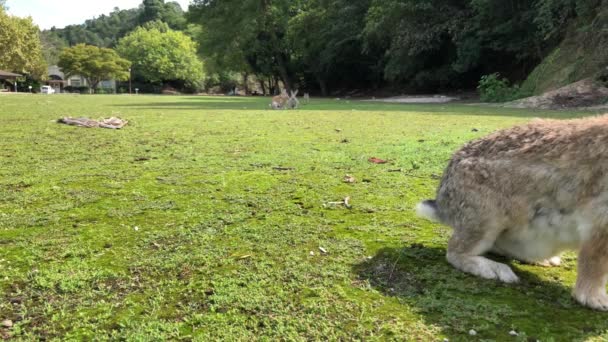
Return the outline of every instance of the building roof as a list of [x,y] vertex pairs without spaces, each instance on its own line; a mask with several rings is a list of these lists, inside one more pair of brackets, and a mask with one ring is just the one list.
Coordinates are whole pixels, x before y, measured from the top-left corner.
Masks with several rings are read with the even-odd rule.
[[10,78],[21,77],[22,75],[5,71],[1,70],[0,71],[0,78]]

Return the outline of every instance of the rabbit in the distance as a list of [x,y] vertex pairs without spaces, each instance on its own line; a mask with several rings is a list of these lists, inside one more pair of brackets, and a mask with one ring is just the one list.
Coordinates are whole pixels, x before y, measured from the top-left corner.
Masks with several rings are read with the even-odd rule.
[[287,102],[287,108],[292,109],[296,109],[298,108],[300,103],[298,99],[297,100],[297,95],[299,91],[299,90],[294,91],[296,92],[291,91],[291,95]]
[[508,283],[518,282],[518,278],[508,265],[485,258],[484,253],[491,252],[528,263],[557,267],[560,263],[560,253],[566,250],[578,250],[578,273],[573,295],[578,302],[593,309],[608,311],[608,296],[605,289],[608,276],[608,115],[571,120],[536,120],[526,125],[503,130],[469,143],[454,154],[444,174],[435,199],[420,203],[416,209],[421,216],[450,225],[454,230],[448,244],[447,260],[459,270],[488,279],[495,279]]
[[288,95],[286,90],[282,90],[281,94],[273,97],[270,106],[273,109],[285,109],[285,107],[289,99],[290,99]]
[[283,90],[281,94],[273,97],[270,106],[273,109],[297,109],[299,105],[299,101],[297,98],[298,90],[294,91],[291,91],[291,96],[287,94],[287,90]]

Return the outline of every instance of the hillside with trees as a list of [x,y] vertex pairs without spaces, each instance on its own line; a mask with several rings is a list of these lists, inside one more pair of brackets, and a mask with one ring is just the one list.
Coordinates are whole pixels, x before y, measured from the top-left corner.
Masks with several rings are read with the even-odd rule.
[[[608,2],[599,0],[546,0],[524,1],[473,0],[469,1],[441,0],[347,0],[275,1],[245,0],[237,3],[217,0],[195,0],[187,15],[190,21],[203,27],[200,42],[206,58],[211,60],[208,66],[223,70],[228,69],[248,74],[255,74],[260,79],[280,78],[288,87],[294,84],[319,91],[324,94],[343,89],[393,87],[413,92],[426,92],[465,89],[474,89],[482,75],[498,73],[513,82],[522,82],[546,57],[550,56],[569,33],[592,28],[591,24]],[[608,64],[605,55],[599,64]]]
[[[219,87],[226,90],[238,85],[246,89],[253,84],[265,93],[275,93],[281,84],[288,89],[297,88],[321,95],[407,92],[412,93],[449,92],[475,90],[482,78],[506,87],[520,85],[505,92],[509,98],[535,94],[585,78],[601,78],[608,63],[607,46],[608,0],[360,0],[246,0],[240,1],[194,0],[188,9],[182,9],[178,3],[161,0],[144,0],[137,9],[119,9],[77,25],[43,31],[41,35],[44,57],[49,64],[56,64],[63,48],[80,44],[116,48],[120,40],[147,24],[158,22],[194,41],[199,57],[205,64],[204,84],[205,88]],[[138,66],[136,76],[142,87],[155,82]],[[177,78],[173,85],[184,87],[196,83]]]
[[570,23],[563,39],[544,59],[533,71],[521,86],[526,93],[537,94],[569,84],[585,78],[595,78],[608,85],[608,5],[604,5],[597,10],[580,17]]
[[183,30],[187,27],[183,9],[177,2],[169,2],[165,3],[164,0],[144,0],[138,8],[130,9],[123,9],[115,8],[109,15],[101,14],[98,18],[91,19],[80,25],[69,25],[62,29],[52,28],[42,34],[50,40],[57,38],[63,40],[66,45],[71,46],[79,44],[84,44],[111,48],[116,46],[119,39],[125,36],[136,28],[148,22],[159,20],[169,25],[172,29],[179,30]]
[[[53,28],[43,31],[41,35],[45,58],[50,65],[66,63],[61,58],[63,52],[81,46],[115,49],[133,65],[132,73],[133,85],[145,92],[159,92],[166,86],[188,92],[195,92],[201,89],[203,74],[202,62],[197,53],[197,46],[185,32],[189,32],[184,10],[177,2],[166,2],[162,0],[144,0],[138,8],[130,9],[115,8],[110,14],[91,19],[80,25],[71,25],[61,29]],[[116,79],[121,80],[129,79],[128,75]],[[119,90],[126,91],[127,86],[123,85]],[[149,30],[156,27],[155,33]]]

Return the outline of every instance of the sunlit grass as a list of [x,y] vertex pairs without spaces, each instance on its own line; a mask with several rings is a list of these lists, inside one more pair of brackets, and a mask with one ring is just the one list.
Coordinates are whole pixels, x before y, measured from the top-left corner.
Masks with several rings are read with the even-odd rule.
[[[606,337],[607,316],[578,306],[568,294],[575,278],[576,259],[568,254],[563,267],[550,269],[512,263],[523,282],[509,286],[465,275],[451,268],[444,259],[449,228],[416,218],[412,209],[417,201],[433,197],[438,178],[452,152],[467,141],[536,116],[569,117],[576,113],[523,111],[463,105],[398,105],[342,100],[316,100],[296,111],[270,111],[268,98],[119,96],[3,96],[0,101],[0,322],[10,318],[15,326],[0,330],[2,336],[28,340],[49,339],[66,340],[115,339],[138,340],[431,340],[471,340],[468,331],[475,328],[479,340],[515,340],[508,333],[513,329],[521,333],[517,339],[572,340]],[[121,117],[131,122],[124,130],[85,129],[54,123],[62,116]],[[390,161],[380,166],[368,162],[371,156]],[[350,196],[352,209],[335,204]],[[346,173],[357,178],[354,184],[342,182]]]

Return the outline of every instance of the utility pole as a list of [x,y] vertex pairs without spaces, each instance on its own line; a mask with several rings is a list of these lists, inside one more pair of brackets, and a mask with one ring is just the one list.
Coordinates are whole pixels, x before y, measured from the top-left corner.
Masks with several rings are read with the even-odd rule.
[[131,74],[132,70],[133,69],[129,68],[129,93],[131,96],[132,92],[132,78]]

